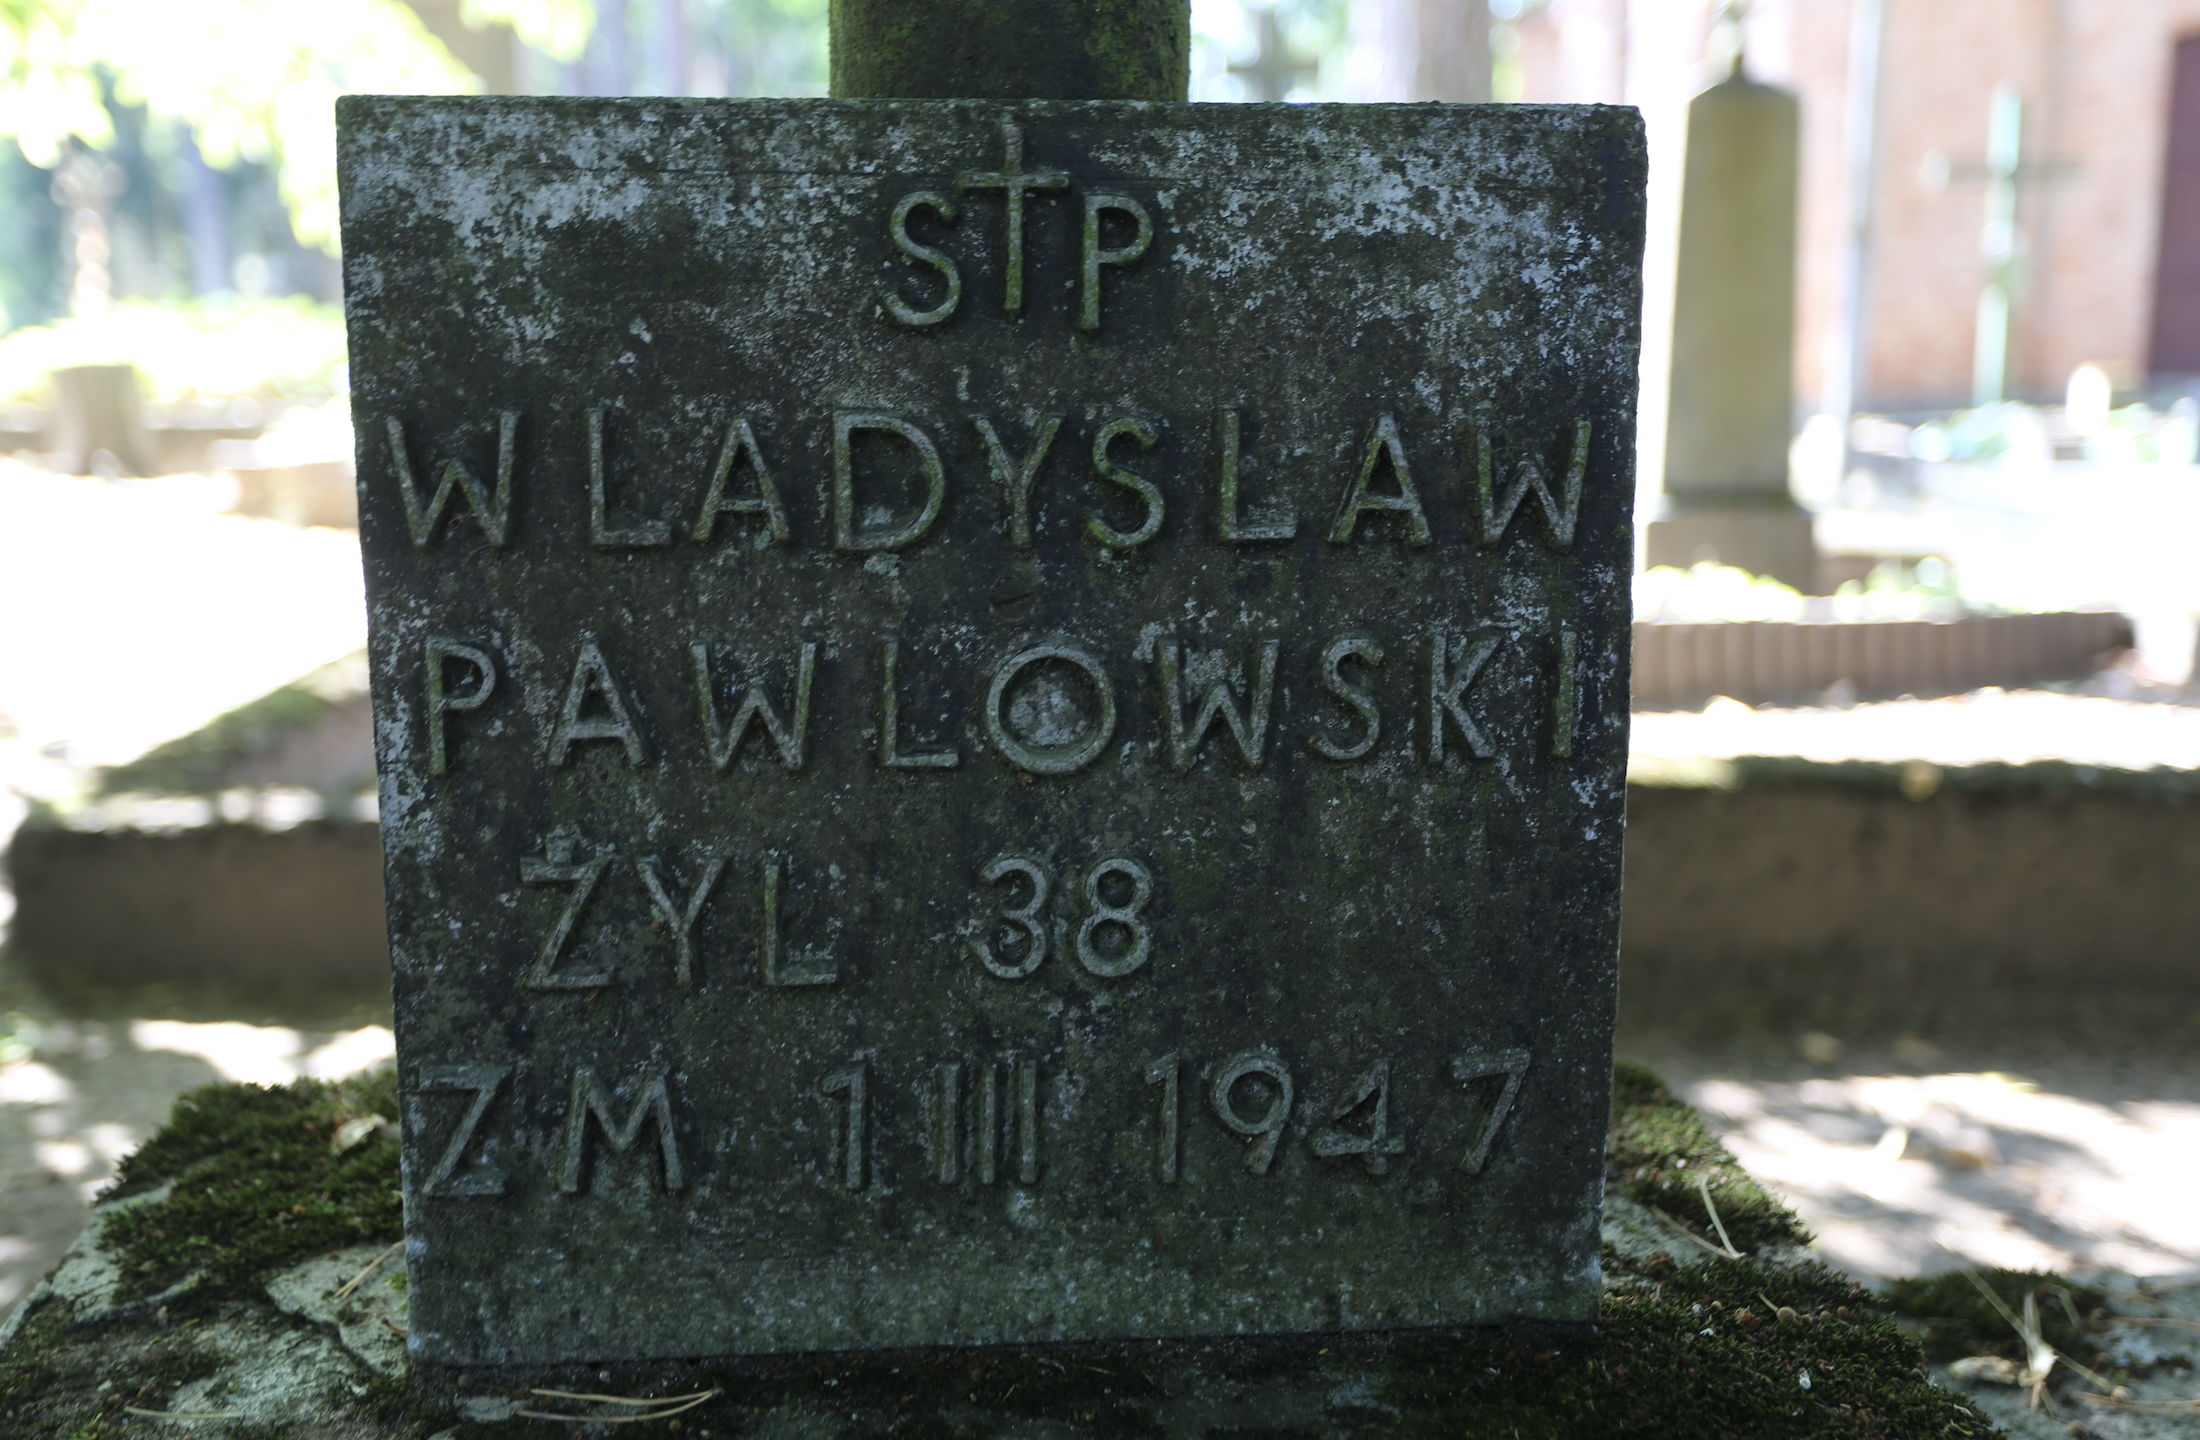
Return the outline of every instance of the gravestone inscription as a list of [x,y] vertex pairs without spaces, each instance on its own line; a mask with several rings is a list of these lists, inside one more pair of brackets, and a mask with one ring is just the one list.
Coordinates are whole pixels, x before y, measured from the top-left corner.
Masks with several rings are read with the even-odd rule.
[[479,1363],[1593,1317],[1620,887],[1643,143],[1634,111],[1604,108],[347,99],[339,108],[349,320],[402,1086],[412,1345],[424,1361]]

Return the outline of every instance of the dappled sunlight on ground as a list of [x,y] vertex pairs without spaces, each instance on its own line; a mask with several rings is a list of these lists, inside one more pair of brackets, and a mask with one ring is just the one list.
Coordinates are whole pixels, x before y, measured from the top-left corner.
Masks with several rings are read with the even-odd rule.
[[1970,1264],[2032,1269],[2107,1268],[2154,1276],[2200,1269],[2200,1097],[2146,1098],[2143,1085],[2125,1085],[2126,1094],[2060,1094],[2054,1085],[1996,1073],[1929,1073],[1913,1075],[1846,1074],[1791,1080],[1712,1075],[1680,1083],[1744,1166],[1798,1207],[1828,1260],[1863,1277],[1933,1273]]
[[[365,637],[365,610],[357,538],[348,532],[312,530],[220,513],[228,493],[201,475],[115,482],[55,475],[0,458],[0,617],[0,754],[0,790],[56,799],[80,767],[120,763],[360,647]],[[20,816],[0,811],[0,842]]]
[[1631,760],[1637,768],[1696,757],[1779,756],[1829,763],[1857,760],[1896,763],[1922,761],[1945,767],[2061,760],[2075,764],[2142,770],[2158,767],[2200,770],[2200,703],[2174,703],[2035,690],[2007,692],[1991,689],[1935,700],[1908,699],[1837,707],[1754,708],[1732,699],[1718,699],[1700,711],[1637,712],[1631,722]]

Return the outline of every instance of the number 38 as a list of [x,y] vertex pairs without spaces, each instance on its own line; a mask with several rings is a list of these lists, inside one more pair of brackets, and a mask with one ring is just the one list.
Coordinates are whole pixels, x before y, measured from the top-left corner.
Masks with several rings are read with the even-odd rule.
[[[1117,979],[1135,973],[1150,959],[1152,945],[1151,927],[1144,913],[1155,889],[1151,873],[1136,860],[1118,856],[1101,860],[1086,873],[1082,885],[1086,914],[1077,929],[1072,948],[1078,963],[1095,976]],[[1031,976],[1046,958],[1050,945],[1050,927],[1046,911],[1054,886],[1042,864],[1024,856],[1002,855],[980,871],[983,882],[1012,886],[1020,879],[1030,892],[1021,905],[1004,905],[996,917],[968,941],[971,950],[987,971],[1003,979],[1018,980]],[[1021,939],[1010,937],[997,954],[989,933],[997,921],[1020,929]],[[1103,932],[1121,935],[1121,945],[1102,939]]]

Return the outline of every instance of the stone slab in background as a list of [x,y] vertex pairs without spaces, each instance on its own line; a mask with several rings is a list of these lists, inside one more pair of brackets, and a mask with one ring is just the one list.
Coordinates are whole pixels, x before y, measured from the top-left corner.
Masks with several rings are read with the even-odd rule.
[[1618,910],[1643,149],[1636,115],[1600,107],[1194,107],[1097,104],[349,100],[340,107],[352,364],[405,1114],[414,1350],[441,1363],[1592,1318]]
[[2105,610],[2049,613],[1973,616],[1947,620],[1828,622],[1759,621],[1708,623],[1645,621],[1634,625],[1633,705],[1643,709],[1686,708],[1720,695],[1754,704],[1807,702],[1845,683],[1852,699],[1960,694],[1987,686],[2012,688],[2088,678],[2133,648],[2134,630],[2130,617]]
[[[1803,1018],[1822,1000],[1899,1009],[1928,1000],[1981,1004],[1994,993],[2173,996],[2181,1018],[2200,982],[2185,956],[2200,925],[2200,893],[2187,880],[2200,864],[2200,794],[2186,778],[2068,766],[1927,768],[1936,790],[1920,801],[1904,796],[1905,767],[1740,763],[1770,772],[1726,786],[1630,786],[1621,982],[1628,997],[1660,1011],[1726,986],[1743,1003]],[[12,924],[18,963],[35,975],[113,983],[189,983],[227,976],[373,989],[387,984],[389,965],[381,918],[380,847],[373,825],[268,830],[236,825],[160,834],[24,828],[7,858],[19,908]]]

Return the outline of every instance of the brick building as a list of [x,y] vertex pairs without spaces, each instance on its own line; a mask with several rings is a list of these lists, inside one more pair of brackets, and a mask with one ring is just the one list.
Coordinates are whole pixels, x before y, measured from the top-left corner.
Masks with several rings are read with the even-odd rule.
[[[1998,87],[2016,96],[2022,117],[2007,325],[2006,389],[2018,398],[2057,398],[2077,364],[2099,363],[2128,390],[2155,378],[2200,375],[2200,0],[1755,0],[1745,26],[1750,73],[1797,90],[1804,106],[1797,334],[1798,415],[1842,407],[1853,375],[1855,408],[1894,411],[1966,404],[1973,394],[1981,293],[1990,276],[1981,238],[1987,217],[1989,117]],[[1655,370],[1660,329],[1656,280],[1671,273],[1670,232],[1686,97],[1712,77],[1714,34],[1711,0],[1550,0],[1523,13],[1498,48],[1515,56],[1525,101],[1621,101],[1642,106],[1651,127],[1654,169],[1652,291],[1645,358]]]

